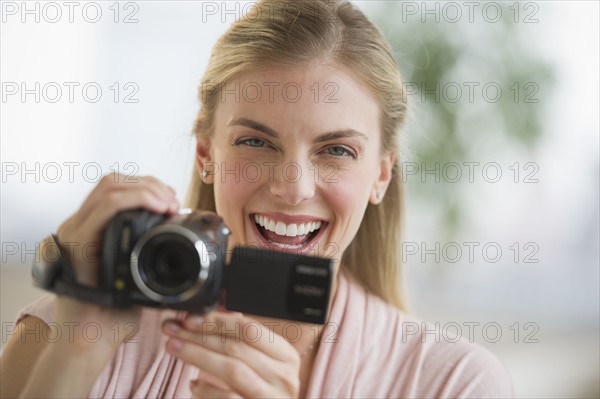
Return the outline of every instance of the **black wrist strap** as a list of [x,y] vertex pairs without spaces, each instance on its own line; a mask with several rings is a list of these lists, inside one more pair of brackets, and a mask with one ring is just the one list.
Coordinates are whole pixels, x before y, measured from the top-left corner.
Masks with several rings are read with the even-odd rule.
[[68,258],[66,253],[63,249],[57,236],[53,234],[47,240],[46,245],[41,245],[36,255],[32,269],[32,277],[34,285],[45,290],[55,293],[59,295],[64,295],[103,306],[113,306],[111,298],[106,292],[78,283],[76,277],[74,270]]
[[64,295],[88,302],[102,306],[109,307],[115,307],[110,297],[106,293],[94,288],[76,283],[72,283],[57,279],[52,289],[49,290],[59,295]]

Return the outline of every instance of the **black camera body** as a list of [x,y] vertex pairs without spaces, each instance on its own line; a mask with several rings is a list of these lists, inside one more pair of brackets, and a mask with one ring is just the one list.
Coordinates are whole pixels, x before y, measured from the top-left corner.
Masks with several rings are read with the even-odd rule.
[[35,260],[32,272],[34,284],[43,289],[112,308],[126,308],[137,305],[189,311],[193,313],[204,314],[221,305],[230,310],[262,316],[320,324],[325,323],[329,307],[333,275],[333,260],[278,251],[238,246],[229,255],[228,250],[229,230],[217,214],[205,211],[185,212],[170,216],[156,214],[143,210],[129,210],[118,213],[109,223],[104,233],[97,288],[80,285],[75,278],[72,267],[60,250],[57,261]]
[[128,307],[132,305],[138,305],[186,310],[192,310],[198,313],[207,313],[217,305],[223,280],[227,242],[229,231],[219,216],[210,212],[198,212],[167,217],[141,210],[121,212],[112,220],[105,231],[102,248],[102,271],[99,277],[100,287],[112,300],[112,307]]

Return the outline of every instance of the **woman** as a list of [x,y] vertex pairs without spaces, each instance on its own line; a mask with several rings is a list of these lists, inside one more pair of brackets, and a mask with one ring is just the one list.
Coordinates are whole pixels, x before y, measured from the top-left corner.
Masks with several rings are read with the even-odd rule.
[[[277,1],[260,1],[216,43],[200,89],[201,109],[194,129],[197,140],[197,160],[186,204],[192,208],[217,211],[232,231],[230,243],[327,256],[336,260],[335,294],[326,328],[217,310],[203,317],[148,309],[123,312],[100,308],[64,297],[43,300],[21,313],[18,331],[11,337],[2,357],[2,387],[4,396],[179,397],[468,397],[511,396],[511,382],[503,367],[487,352],[460,339],[442,342],[403,312],[398,250],[403,201],[399,171],[397,135],[405,117],[406,103],[397,66],[386,41],[361,12],[349,4],[331,1]],[[142,207],[155,212],[173,214],[179,207],[173,189],[151,177],[140,178],[137,184],[126,183],[117,175],[105,176],[74,215],[57,230],[61,243],[98,243],[108,221],[120,210]],[[101,327],[100,334],[64,334],[59,338],[37,340],[26,331],[43,331],[49,325],[74,325],[83,327],[92,322]],[[97,258],[70,251],[79,281],[94,286]],[[262,326],[250,336],[249,326]]]

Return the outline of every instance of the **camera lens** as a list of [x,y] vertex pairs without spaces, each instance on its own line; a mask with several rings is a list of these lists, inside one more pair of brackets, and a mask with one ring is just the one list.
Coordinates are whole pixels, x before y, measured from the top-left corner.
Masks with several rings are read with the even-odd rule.
[[186,238],[173,233],[165,233],[156,235],[146,242],[139,253],[138,263],[139,273],[146,286],[157,294],[168,296],[174,296],[182,294],[197,283],[201,265],[199,254],[193,243]]

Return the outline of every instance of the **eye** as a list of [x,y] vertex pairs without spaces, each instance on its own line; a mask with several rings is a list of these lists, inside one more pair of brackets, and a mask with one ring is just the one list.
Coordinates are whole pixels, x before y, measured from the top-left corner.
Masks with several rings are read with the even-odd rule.
[[255,148],[265,147],[266,145],[265,141],[262,140],[257,138],[243,138],[245,139],[241,139],[236,142],[237,145],[241,144],[246,145],[250,147],[257,147]]
[[354,152],[347,148],[343,146],[331,146],[326,149],[327,154],[330,155],[334,156],[341,157],[349,156],[355,159],[356,159],[356,156]]

